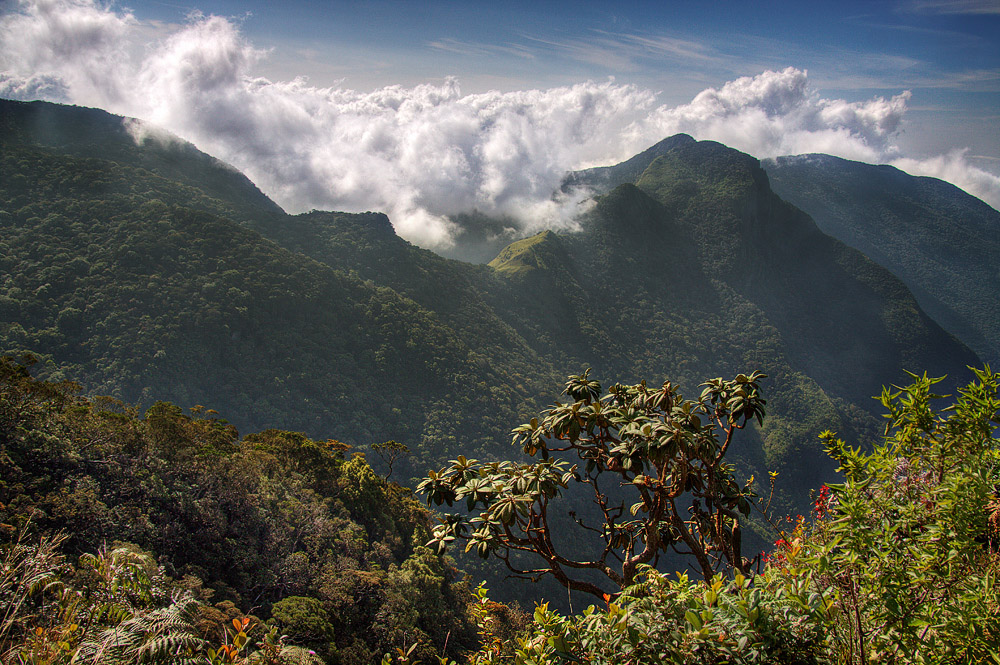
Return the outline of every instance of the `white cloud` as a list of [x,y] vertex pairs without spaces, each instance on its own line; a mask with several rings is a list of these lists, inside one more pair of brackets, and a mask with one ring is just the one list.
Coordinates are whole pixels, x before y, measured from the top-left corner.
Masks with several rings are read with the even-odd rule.
[[943,14],[1000,14],[1000,4],[995,0],[912,0],[908,5],[904,5],[903,9],[918,13]]
[[659,108],[649,121],[663,134],[686,132],[698,138],[711,138],[761,158],[808,152],[825,152],[848,158],[869,161],[881,160],[894,153],[892,140],[903,118],[910,93],[904,92],[888,100],[879,97],[863,102],[822,99],[809,87],[806,71],[788,68],[780,72],[767,71],[754,77],[744,77],[728,83],[718,89],[710,88],[698,94],[691,103],[673,108]]
[[16,73],[30,77],[56,75],[75,100],[86,104],[92,100],[111,103],[120,101],[120,96],[130,83],[125,77],[129,72],[120,65],[127,58],[131,45],[128,38],[138,23],[130,12],[114,13],[89,0],[23,0],[16,4],[20,10],[5,15],[0,26],[0,43],[4,43],[3,56],[4,66]]
[[903,157],[893,161],[892,165],[913,175],[934,177],[951,183],[988,203],[1000,211],[1000,177],[968,163],[968,149],[951,150],[948,154],[921,160]]
[[69,102],[69,96],[67,88],[62,79],[56,76],[18,76],[0,72],[0,98],[27,101],[42,99],[55,102]]
[[[903,158],[892,142],[905,114],[909,93],[859,102],[825,99],[810,88],[806,72],[792,68],[739,79],[699,94],[688,104],[677,107],[657,105],[655,92],[608,81],[539,90],[463,95],[457,81],[407,88],[392,86],[365,93],[338,87],[318,89],[302,79],[272,82],[254,73],[267,54],[246,41],[234,20],[192,13],[185,26],[142,26],[129,12],[117,12],[92,0],[25,0],[0,18],[0,94],[23,99],[33,96],[99,107],[159,125],[242,170],[285,209],[295,212],[314,208],[387,211],[402,236],[429,246],[449,244],[453,228],[447,216],[473,210],[516,218],[525,230],[569,227],[580,200],[552,198],[566,170],[623,160],[668,135],[684,130],[700,139],[715,139],[759,157],[819,151],[868,162]],[[962,186],[987,182],[989,174],[968,165],[961,156],[924,166]]]

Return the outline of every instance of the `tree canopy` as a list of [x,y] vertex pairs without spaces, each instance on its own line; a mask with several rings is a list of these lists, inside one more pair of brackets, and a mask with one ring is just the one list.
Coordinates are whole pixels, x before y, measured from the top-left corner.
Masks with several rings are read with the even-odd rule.
[[[934,393],[940,379],[915,374],[908,385],[883,389],[880,399],[888,417],[883,438],[873,446],[850,446],[831,431],[821,436],[844,478],[817,489],[812,514],[789,519],[785,529],[779,521],[776,545],[752,574],[717,575],[705,581],[665,575],[644,564],[632,584],[616,597],[566,617],[543,603],[536,607],[530,627],[515,642],[490,639],[489,623],[481,620],[487,639],[471,661],[476,665],[561,665],[568,663],[655,665],[670,663],[678,665],[864,665],[882,663],[953,665],[996,663],[1000,657],[1000,446],[1000,376],[986,367],[953,396]],[[485,591],[480,590],[479,615],[490,616]],[[408,665],[416,661],[400,656],[393,663]]]
[[[563,394],[570,398],[513,430],[513,443],[535,462],[481,462],[460,457],[419,484],[431,505],[462,503],[474,516],[449,515],[435,529],[433,542],[442,553],[454,539],[467,540],[466,551],[475,550],[481,557],[497,556],[516,574],[538,578],[549,574],[567,587],[603,597],[605,588],[578,575],[582,571],[597,571],[621,589],[632,584],[640,564],[655,565],[662,553],[669,550],[692,556],[706,580],[722,569],[747,572],[751,563],[741,552],[740,515],[750,514],[752,483],[739,484],[733,466],[724,460],[736,432],[754,420],[762,424],[766,406],[759,387],[763,373],[739,374],[732,380],[717,378],[704,382],[698,399],[686,399],[670,380],[659,386],[614,384],[604,395],[600,384],[586,373],[568,378]],[[596,557],[580,558],[586,550],[576,539],[570,548],[555,543],[553,514],[559,510],[559,497],[572,485],[586,486],[603,522],[595,524],[573,514],[575,524],[600,542]],[[523,568],[512,553],[528,553],[542,560],[539,567]],[[620,487],[633,503],[617,497]]]

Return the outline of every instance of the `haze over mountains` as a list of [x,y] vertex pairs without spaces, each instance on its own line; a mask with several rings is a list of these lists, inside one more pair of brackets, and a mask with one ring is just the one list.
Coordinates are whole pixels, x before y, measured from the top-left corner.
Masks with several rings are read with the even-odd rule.
[[[905,368],[963,380],[986,336],[955,339],[924,311],[902,281],[861,252],[823,233],[807,214],[777,196],[758,160],[719,144],[676,135],[621,165],[572,174],[563,188],[586,185],[600,194],[573,234],[547,232],[512,243],[487,266],[449,260],[400,239],[384,214],[320,212],[288,216],[239,173],[179,141],[134,140],[121,119],[97,110],[4,101],[0,107],[4,178],[0,186],[3,280],[0,290],[0,351],[41,355],[45,374],[80,380],[88,390],[146,404],[155,399],[213,407],[245,431],[277,426],[362,445],[393,438],[416,451],[403,474],[415,474],[457,453],[507,457],[508,430],[554,398],[565,375],[591,366],[602,381],[674,380],[693,393],[704,378],[757,369],[767,373],[768,416],[762,428],[747,432],[735,454],[758,478],[781,469],[785,506],[796,506],[831,472],[815,438],[822,428],[862,436],[878,427],[873,396],[887,381],[903,381]],[[921,204],[938,215],[977,207],[974,199],[951,187]],[[963,309],[970,329],[988,331],[997,324],[990,311]],[[970,235],[997,226],[996,211],[981,205]],[[952,262],[946,270],[974,274],[982,266]],[[906,177],[900,189],[887,189],[885,201],[908,196]],[[933,234],[921,237],[927,256],[936,255]],[[787,190],[794,159],[776,178]]]
[[996,296],[1000,291],[1000,212],[946,182],[932,178],[911,176],[891,166],[875,166],[824,155],[805,155],[765,160],[764,165],[776,193],[811,215],[821,230],[858,249],[899,276],[933,318],[975,350],[984,361],[996,366],[1000,360],[1000,304]]
[[[162,2],[112,6],[95,0],[25,0],[0,7],[0,97],[56,101],[98,107],[164,127],[246,173],[267,195],[292,213],[321,209],[387,212],[401,237],[436,250],[468,243],[469,235],[571,229],[579,200],[552,195],[567,170],[614,163],[678,132],[719,141],[760,158],[819,151],[861,161],[903,163],[908,172],[942,177],[1000,207],[1000,177],[989,171],[997,158],[994,120],[987,111],[996,106],[996,49],[987,14],[977,21],[957,21],[945,3],[916,3],[940,15],[932,25],[889,5],[870,9],[892,25],[903,19],[907,31],[883,26],[872,36],[872,14],[836,7],[823,22],[791,9],[783,15],[800,26],[790,31],[747,7],[701,11],[686,7],[618,7],[615,14],[638,22],[620,34],[608,34],[604,12],[577,6],[570,26],[557,5],[531,6],[549,18],[545,38],[526,38],[515,5],[427,13],[441,21],[413,31],[423,20],[405,2],[380,20],[370,20],[367,4],[338,6],[335,12],[314,4],[258,7],[252,16],[234,17],[225,1],[206,2],[190,12]],[[463,47],[443,38],[461,16],[468,25],[451,36],[515,42],[534,73],[570,64],[551,49],[573,30],[587,47],[572,50],[590,65],[543,78],[509,78],[509,51]],[[384,42],[417,50],[377,49],[382,81],[371,88],[354,60],[358,36],[395,28],[398,39],[361,39],[369,45]],[[723,24],[783,35],[762,43],[720,39],[728,30],[693,31],[692,41],[672,39],[710,18]],[[283,34],[279,44],[254,42],[289,18],[304,32],[327,42],[316,51]],[[952,57],[923,62],[929,53],[913,35],[948,24],[959,30],[939,33]],[[636,53],[657,73],[654,81],[635,79]],[[889,44],[911,55],[901,62],[869,50]],[[318,59],[342,73],[306,78]],[[469,69],[501,74],[487,85],[470,81]],[[280,73],[268,66],[281,59],[294,64]],[[498,225],[479,226],[484,216],[506,218]],[[417,62],[425,63],[419,77],[403,75]],[[429,66],[424,59],[432,52],[450,54]],[[490,35],[482,35],[485,14],[492,14]],[[844,46],[860,47],[845,61]],[[866,76],[843,76],[852,67]],[[821,29],[817,41],[803,36]]]

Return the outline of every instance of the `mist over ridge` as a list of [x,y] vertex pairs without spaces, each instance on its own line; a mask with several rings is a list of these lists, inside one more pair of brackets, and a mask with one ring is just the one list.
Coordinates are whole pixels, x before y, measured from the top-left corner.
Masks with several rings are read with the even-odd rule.
[[606,79],[544,89],[464,94],[458,79],[410,87],[388,86],[367,93],[342,87],[316,87],[303,78],[273,82],[256,73],[270,54],[247,40],[237,19],[191,13],[185,25],[146,25],[128,11],[107,7],[92,0],[29,0],[0,15],[0,96],[16,99],[42,99],[99,107],[162,127],[243,171],[269,196],[291,213],[318,209],[386,211],[401,236],[426,247],[447,250],[460,230],[452,218],[473,211],[510,222],[513,235],[574,227],[585,194],[552,196],[568,171],[619,162],[667,136],[686,131],[697,139],[713,139],[760,158],[817,151],[866,162],[892,162],[912,173],[943,177],[997,207],[1000,203],[1000,178],[969,164],[961,150],[924,161],[902,154],[896,142],[912,95],[907,91],[857,102],[820,97],[803,69],[768,70],[707,89],[678,107],[660,103],[658,92]]

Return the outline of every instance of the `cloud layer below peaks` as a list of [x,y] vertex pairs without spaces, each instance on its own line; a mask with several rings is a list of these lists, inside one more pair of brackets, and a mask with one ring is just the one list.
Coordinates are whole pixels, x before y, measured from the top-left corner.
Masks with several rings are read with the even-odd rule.
[[1000,178],[968,164],[961,150],[923,162],[901,155],[893,140],[905,116],[910,93],[858,102],[822,98],[809,85],[807,72],[793,68],[741,78],[701,92],[690,103],[674,107],[658,104],[655,92],[629,85],[593,81],[549,89],[462,95],[458,81],[407,88],[392,86],[369,92],[311,86],[306,80],[270,81],[254,73],[266,53],[249,43],[234,20],[194,13],[180,26],[144,24],[126,11],[113,11],[91,0],[24,0],[0,16],[0,96],[17,99],[43,99],[98,107],[165,128],[242,171],[289,212],[318,209],[387,211],[400,235],[427,247],[448,247],[456,229],[448,217],[473,210],[510,219],[523,233],[546,228],[571,228],[583,202],[581,196],[553,197],[567,170],[618,162],[677,132],[719,141],[760,158],[817,151],[867,162],[894,162],[909,172],[946,179],[1000,208]]

